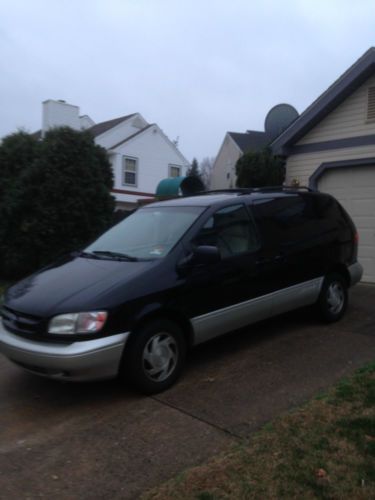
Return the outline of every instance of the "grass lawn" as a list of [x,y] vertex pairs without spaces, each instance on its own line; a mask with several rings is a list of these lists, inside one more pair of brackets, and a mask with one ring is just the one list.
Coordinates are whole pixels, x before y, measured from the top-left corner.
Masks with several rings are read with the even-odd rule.
[[277,499],[281,498],[294,499],[375,499],[375,362],[359,371],[351,378],[343,381],[328,393],[316,398],[299,409],[283,416],[266,426],[251,439],[234,447],[226,453],[215,457],[205,464],[188,470],[172,480],[144,494],[143,499],[195,499],[200,500],[229,499]]

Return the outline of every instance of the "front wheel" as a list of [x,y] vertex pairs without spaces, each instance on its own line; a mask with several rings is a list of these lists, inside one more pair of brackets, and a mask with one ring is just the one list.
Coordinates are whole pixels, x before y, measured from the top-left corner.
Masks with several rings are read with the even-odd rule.
[[340,274],[334,273],[327,276],[324,280],[321,292],[317,304],[318,310],[323,320],[327,322],[335,322],[342,318],[347,308],[348,298],[347,284],[345,278]]
[[122,373],[126,378],[136,389],[145,394],[154,394],[162,391],[170,387],[176,381],[180,374],[184,365],[186,354],[186,344],[184,336],[179,326],[169,320],[159,319],[155,319],[134,333],[127,347],[123,361]]

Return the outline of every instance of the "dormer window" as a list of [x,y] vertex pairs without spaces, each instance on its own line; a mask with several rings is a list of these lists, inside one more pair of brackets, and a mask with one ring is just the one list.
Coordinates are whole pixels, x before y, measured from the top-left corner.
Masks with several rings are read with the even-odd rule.
[[367,120],[370,121],[375,121],[375,86],[373,86],[368,88],[368,92],[367,111]]

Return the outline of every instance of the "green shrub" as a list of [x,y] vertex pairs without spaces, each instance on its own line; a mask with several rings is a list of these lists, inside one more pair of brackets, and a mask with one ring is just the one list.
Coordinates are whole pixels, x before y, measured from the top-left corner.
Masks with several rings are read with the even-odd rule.
[[29,135],[22,132],[5,138],[0,147],[0,184],[5,186],[3,193],[0,193],[0,276],[7,279],[21,277],[52,261],[57,257],[85,245],[108,227],[112,221],[114,206],[114,200],[110,193],[113,182],[112,170],[105,150],[95,144],[89,132],[74,131],[66,126],[50,130],[41,142],[37,142]]
[[252,187],[277,186],[282,185],[285,179],[285,162],[281,159],[273,155],[270,149],[267,148],[263,150],[256,152],[251,151],[246,153],[238,160],[236,165],[237,185],[239,187]]

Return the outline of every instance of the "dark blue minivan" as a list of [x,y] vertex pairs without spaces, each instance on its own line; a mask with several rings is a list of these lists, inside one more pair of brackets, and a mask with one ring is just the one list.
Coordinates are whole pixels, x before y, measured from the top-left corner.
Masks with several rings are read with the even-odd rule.
[[190,347],[254,322],[304,306],[314,305],[325,321],[338,321],[345,313],[348,298],[347,289],[361,279],[362,267],[357,261],[358,236],[351,218],[334,198],[326,194],[299,189],[267,188],[214,192],[150,204],[140,209],[105,233],[85,249],[63,258],[9,288],[4,298],[0,331],[0,351],[14,363],[36,374],[58,379],[80,381],[121,376],[145,394],[157,393],[171,386],[180,374]]

